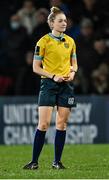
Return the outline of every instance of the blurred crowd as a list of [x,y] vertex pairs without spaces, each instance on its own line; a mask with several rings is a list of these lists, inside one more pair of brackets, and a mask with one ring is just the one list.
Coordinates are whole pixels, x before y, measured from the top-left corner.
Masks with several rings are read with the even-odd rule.
[[4,96],[9,95],[38,95],[40,82],[40,77],[33,73],[32,68],[32,64],[34,49],[35,45],[39,38],[49,32],[50,32],[47,22],[47,18],[51,7],[53,6],[57,6],[64,11],[67,17],[67,21],[68,25],[65,33],[74,38],[77,46],[77,54],[79,69],[76,75],[74,80],[75,94],[79,95],[84,94],[98,94],[100,95],[109,94],[109,0],[41,0],[1,0],[0,3],[0,95]]

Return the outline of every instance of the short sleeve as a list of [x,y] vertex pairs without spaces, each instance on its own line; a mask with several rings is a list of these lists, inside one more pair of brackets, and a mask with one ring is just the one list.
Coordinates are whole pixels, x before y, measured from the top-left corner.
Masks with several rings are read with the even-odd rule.
[[34,60],[43,60],[45,52],[45,42],[43,38],[41,38],[37,43],[35,47],[34,58]]
[[74,41],[73,40],[73,45],[71,54],[71,58],[76,59],[77,58],[76,53],[76,45]]

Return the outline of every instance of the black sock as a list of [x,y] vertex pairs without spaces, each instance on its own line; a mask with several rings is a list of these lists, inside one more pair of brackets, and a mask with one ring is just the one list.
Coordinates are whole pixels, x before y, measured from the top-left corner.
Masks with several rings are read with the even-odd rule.
[[66,134],[66,130],[62,131],[64,130],[56,130],[55,143],[54,149],[55,151],[55,157],[54,162],[59,162],[61,158],[62,152],[64,147]]
[[32,162],[37,162],[38,164],[38,159],[41,152],[42,148],[44,144],[45,137],[46,131],[41,131],[38,129],[37,129],[35,134],[33,146],[33,151]]

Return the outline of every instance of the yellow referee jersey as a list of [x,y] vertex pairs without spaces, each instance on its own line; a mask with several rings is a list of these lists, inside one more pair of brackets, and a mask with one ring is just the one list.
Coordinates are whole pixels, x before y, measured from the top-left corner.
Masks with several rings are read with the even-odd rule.
[[76,59],[76,46],[74,41],[72,38],[65,34],[62,34],[62,36],[58,38],[53,35],[50,33],[42,37],[37,43],[35,48],[34,59],[35,60],[41,60],[42,62],[43,70],[52,74],[58,75],[61,76],[66,76],[70,73],[71,59]]

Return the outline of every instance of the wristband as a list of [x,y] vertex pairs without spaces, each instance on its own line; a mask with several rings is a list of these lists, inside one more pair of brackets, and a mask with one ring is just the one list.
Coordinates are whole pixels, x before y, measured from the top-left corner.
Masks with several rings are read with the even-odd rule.
[[55,75],[53,75],[52,78],[53,81],[55,76]]

